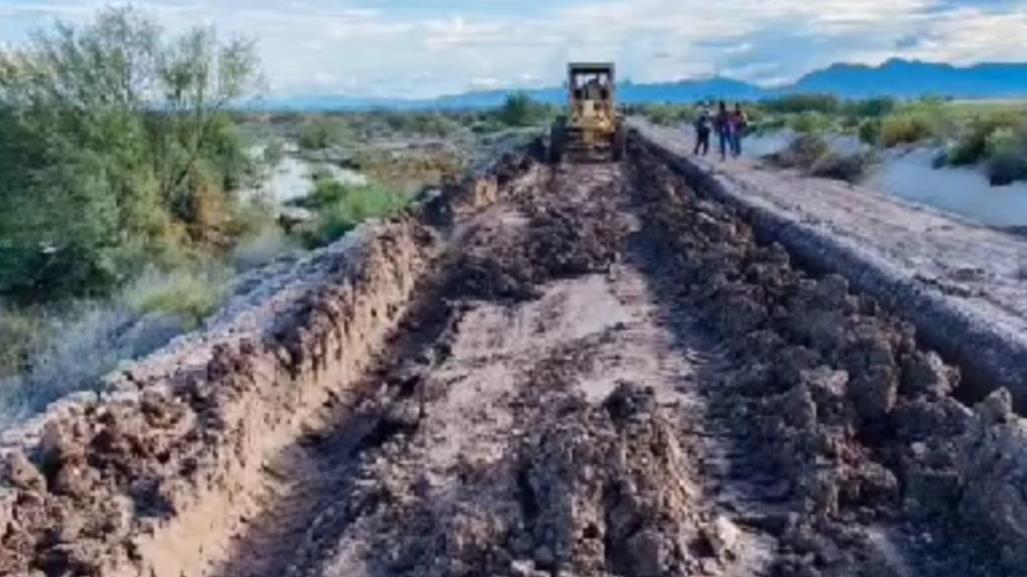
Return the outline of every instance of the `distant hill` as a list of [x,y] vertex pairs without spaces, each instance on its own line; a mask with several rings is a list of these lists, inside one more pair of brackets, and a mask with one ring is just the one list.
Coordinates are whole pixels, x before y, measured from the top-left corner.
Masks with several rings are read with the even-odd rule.
[[793,85],[785,88],[786,92],[807,92],[830,93],[849,98],[873,96],[889,96],[905,98],[933,95],[958,98],[1008,98],[1027,97],[1027,64],[998,64],[988,63],[965,67],[958,67],[947,64],[891,59],[877,67],[847,64],[835,64],[825,69],[808,74]]
[[[333,95],[296,97],[267,100],[257,107],[270,110],[277,109],[319,111],[342,110],[364,110],[380,108],[400,110],[445,110],[482,109],[500,106],[514,90],[487,90],[420,100],[353,98]],[[766,90],[755,85],[729,78],[715,77],[701,80],[686,80],[677,82],[640,84],[625,82],[620,84],[618,96],[621,101],[628,104],[659,103],[691,103],[712,98],[721,98],[729,100],[755,100],[769,95]],[[568,96],[562,87],[522,90],[535,100],[557,105],[565,103]]]
[[[971,99],[1027,98],[1027,63],[1000,64],[986,63],[965,67],[959,67],[947,64],[892,59],[878,66],[838,64],[807,74],[791,85],[772,89],[724,77],[660,83],[622,83],[619,88],[619,96],[622,102],[629,104],[656,103],[690,103],[706,99],[753,100],[793,93],[831,93],[843,98],[863,98],[873,96],[890,96],[898,98],[913,98],[927,95]],[[471,92],[425,100],[352,98],[334,95],[297,97],[268,100],[258,108],[320,111],[335,110],[362,110],[380,108],[403,110],[450,110],[491,108],[502,104],[512,90],[496,90]],[[544,88],[524,91],[536,100],[554,104],[565,103],[566,95],[562,88]]]

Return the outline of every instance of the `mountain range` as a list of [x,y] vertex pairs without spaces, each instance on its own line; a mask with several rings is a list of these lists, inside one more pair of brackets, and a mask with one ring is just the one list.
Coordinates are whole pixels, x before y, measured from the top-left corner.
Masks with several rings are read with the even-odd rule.
[[[848,99],[884,96],[903,98],[934,96],[964,99],[1002,99],[1027,98],[1027,63],[985,63],[963,67],[940,63],[892,59],[877,66],[838,64],[809,73],[790,85],[771,88],[723,77],[655,83],[635,83],[626,81],[619,84],[618,97],[625,104],[658,103],[680,104],[713,99],[749,101],[796,93],[825,93]],[[490,108],[501,105],[509,94],[518,90],[491,90],[470,92],[424,100],[352,98],[341,95],[318,95],[272,99],[261,103],[260,108],[319,111],[385,108],[407,110],[449,110]],[[562,87],[521,90],[538,101],[556,104],[564,103],[567,95]]]

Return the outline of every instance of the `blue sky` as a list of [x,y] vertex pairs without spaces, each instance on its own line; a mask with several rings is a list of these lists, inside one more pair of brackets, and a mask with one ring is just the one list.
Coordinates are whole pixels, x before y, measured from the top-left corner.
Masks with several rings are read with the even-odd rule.
[[[423,97],[475,89],[558,85],[567,60],[616,60],[623,75],[637,81],[672,80],[718,73],[767,85],[791,81],[807,71],[838,61],[877,63],[894,56],[958,63],[1027,60],[1027,0],[630,0],[320,0],[142,0],[134,3],[174,32],[196,24],[216,24],[220,31],[257,38],[272,95],[341,93],[356,96]],[[0,0],[0,44],[18,45],[32,28],[50,24],[56,18],[83,23],[108,1],[100,0]]]

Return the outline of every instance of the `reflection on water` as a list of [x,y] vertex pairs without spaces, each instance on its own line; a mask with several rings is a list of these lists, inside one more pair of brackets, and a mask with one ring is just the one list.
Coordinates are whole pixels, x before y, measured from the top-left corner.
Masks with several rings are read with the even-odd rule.
[[[906,200],[963,216],[987,225],[1003,227],[1027,225],[1027,183],[1022,182],[1002,187],[992,187],[980,169],[969,167],[934,169],[931,163],[937,151],[929,149],[916,149],[909,151],[883,153],[879,164],[866,181],[865,186]],[[745,156],[756,158],[781,150],[795,137],[792,132],[783,131],[777,133],[748,137],[745,146]],[[851,153],[860,150],[860,143],[854,137],[836,136],[827,138],[832,147],[840,153]]]
[[[342,168],[333,164],[306,160],[298,156],[299,151],[295,144],[289,143],[284,146],[284,155],[276,166],[272,168],[268,178],[255,189],[244,191],[242,196],[263,197],[279,205],[284,205],[291,201],[305,196],[311,193],[314,187],[314,174],[320,173],[348,186],[363,186],[367,184],[367,177],[353,170]],[[265,146],[259,145],[251,148],[248,152],[255,158],[262,158]]]
[[344,184],[356,186],[366,185],[367,181],[366,177],[354,171],[341,168],[335,165],[309,162],[291,155],[286,155],[273,171],[269,179],[261,187],[261,191],[276,202],[282,204],[295,199],[303,197],[310,193],[313,188],[313,175],[315,171],[323,171],[336,180]]

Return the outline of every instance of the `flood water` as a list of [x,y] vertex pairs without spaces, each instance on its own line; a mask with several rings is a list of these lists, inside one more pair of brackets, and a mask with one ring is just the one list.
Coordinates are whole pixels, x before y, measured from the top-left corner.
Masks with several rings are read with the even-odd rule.
[[917,149],[904,154],[890,154],[885,157],[879,169],[874,172],[866,184],[871,187],[904,199],[961,215],[991,226],[1007,227],[1027,225],[1027,183],[1020,182],[1009,186],[993,187],[982,172],[975,168],[949,168],[935,169],[930,165],[935,152],[924,149]]
[[[1000,227],[1027,226],[1027,183],[1021,182],[1009,186],[993,187],[981,169],[973,167],[946,168],[936,169],[931,164],[937,151],[927,148],[921,148],[908,151],[890,151],[881,155],[879,165],[871,173],[864,185],[902,199],[959,215],[986,225]],[[786,131],[772,134],[748,137],[745,143],[745,155],[755,158],[778,151],[789,143],[793,135]],[[860,147],[855,138],[839,136],[827,139],[835,149],[843,153],[852,153]]]
[[[331,163],[310,161],[299,156],[297,147],[290,142],[285,148],[281,161],[274,167],[266,180],[256,189],[243,193],[255,196],[260,195],[279,205],[284,205],[291,201],[304,197],[312,192],[314,185],[314,174],[320,172],[345,185],[352,186],[363,186],[367,184],[367,178],[358,172],[340,167]],[[259,158],[263,151],[263,146],[255,146],[249,153]]]
[[287,154],[273,171],[269,179],[261,187],[262,192],[279,204],[284,204],[291,200],[304,197],[312,191],[314,185],[313,176],[316,171],[324,171],[337,181],[345,185],[360,186],[367,184],[367,178],[357,172],[326,163],[313,163],[298,157]]

